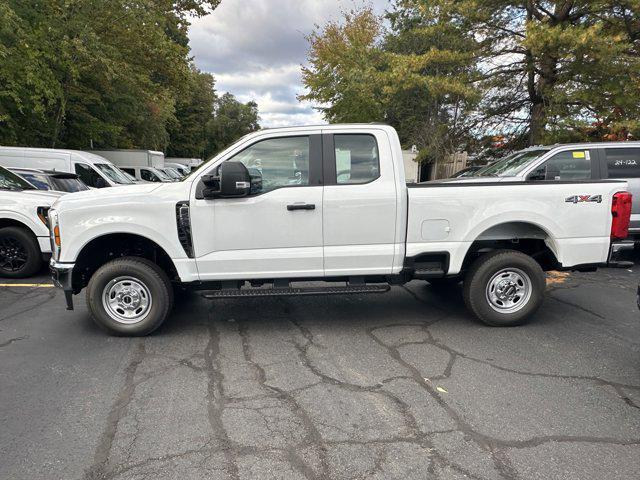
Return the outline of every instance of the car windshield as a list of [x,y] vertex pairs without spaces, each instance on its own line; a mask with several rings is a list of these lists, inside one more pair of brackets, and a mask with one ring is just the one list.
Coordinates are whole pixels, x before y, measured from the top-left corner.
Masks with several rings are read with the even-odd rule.
[[474,177],[508,177],[515,176],[526,168],[532,162],[536,160],[549,151],[549,149],[536,149],[534,150],[524,150],[516,152],[481,169],[474,173]]
[[53,183],[57,190],[67,192],[76,192],[88,190],[88,186],[78,179],[76,178],[60,178],[56,177],[53,179]]
[[119,184],[133,184],[134,182],[123,172],[117,168],[109,164],[97,163],[93,165],[112,181]]
[[9,190],[33,190],[37,188],[35,187],[17,175],[13,173],[2,167],[0,167],[0,189]]
[[165,173],[159,169],[155,168],[150,168],[150,170],[154,172],[163,182],[170,182],[174,180]]
[[51,190],[51,185],[50,185],[46,176],[41,174],[29,172],[18,172],[21,177],[40,190]]
[[172,178],[176,180],[181,180],[182,178],[182,176],[174,169],[170,167],[167,167],[162,171]]

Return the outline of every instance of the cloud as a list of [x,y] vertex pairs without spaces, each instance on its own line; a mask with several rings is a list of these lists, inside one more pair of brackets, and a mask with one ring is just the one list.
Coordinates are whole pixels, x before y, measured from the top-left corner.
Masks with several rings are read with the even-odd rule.
[[189,33],[190,43],[196,64],[200,69],[214,74],[216,78],[216,87],[219,92],[231,92],[243,101],[255,100],[259,106],[262,125],[266,127],[294,125],[298,124],[323,123],[321,115],[308,104],[300,104],[295,96],[303,92],[300,68],[305,62],[308,43],[304,38],[314,30],[315,25],[322,25],[328,21],[339,19],[341,11],[372,3],[377,11],[381,12],[390,5],[388,0],[358,1],[336,0],[224,0],[211,15],[193,20]]

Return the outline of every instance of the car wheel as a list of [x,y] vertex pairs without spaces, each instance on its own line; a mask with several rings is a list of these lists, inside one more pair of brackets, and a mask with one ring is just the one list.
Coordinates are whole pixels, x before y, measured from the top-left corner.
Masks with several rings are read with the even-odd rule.
[[467,307],[474,315],[487,325],[494,326],[515,326],[523,324],[535,313],[542,303],[546,284],[544,272],[538,263],[529,256],[520,252],[511,250],[502,250],[489,253],[481,257],[474,262],[465,277],[463,291],[464,300]]
[[142,336],[150,334],[160,326],[167,317],[173,305],[173,290],[166,273],[151,261],[136,257],[124,257],[112,261],[99,268],[89,280],[86,297],[87,305],[96,323],[113,335],[126,336]]
[[0,229],[0,276],[8,278],[23,278],[31,276],[38,272],[42,266],[42,255],[37,240],[31,232],[19,227],[6,227]]

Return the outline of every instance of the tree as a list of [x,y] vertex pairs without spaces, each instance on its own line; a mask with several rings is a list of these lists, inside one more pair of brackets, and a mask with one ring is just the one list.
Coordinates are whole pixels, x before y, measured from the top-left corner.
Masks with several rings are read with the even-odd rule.
[[217,6],[219,0],[35,0],[5,0],[0,5],[3,23],[0,27],[0,80],[0,142],[34,146],[87,148],[91,145],[103,147],[138,147],[163,149],[168,141],[167,125],[173,120],[176,101],[190,82],[191,71],[187,38],[188,19],[190,15],[203,15]]
[[208,123],[212,120],[217,99],[214,87],[214,77],[210,74],[201,72],[192,66],[190,80],[185,92],[179,97],[176,103],[175,119],[171,121],[168,128],[169,142],[166,152],[167,156],[193,158],[201,158],[205,156],[209,141],[207,127]]
[[615,115],[622,124],[637,117],[639,111],[637,38],[632,39],[638,25],[638,1],[589,1],[585,0],[535,1],[504,1],[478,2],[474,0],[438,0],[438,8],[464,20],[469,29],[480,37],[479,53],[487,94],[481,106],[485,129],[508,131],[522,144],[537,144],[569,137],[579,140],[592,122]]
[[244,104],[240,102],[230,93],[226,93],[216,100],[213,118],[207,123],[207,134],[208,140],[206,156],[217,153],[225,148],[241,137],[260,128],[259,124],[258,107],[256,103],[252,101]]
[[385,35],[381,20],[369,8],[345,14],[342,23],[331,22],[310,36],[309,67],[303,67],[303,83],[309,92],[299,99],[317,102],[326,119],[332,122],[354,122],[385,121],[398,128],[402,143],[407,146],[416,144],[423,149],[423,156],[436,157],[455,151],[463,139],[463,118],[479,96],[472,82],[474,71],[472,59],[474,42],[473,36],[450,16],[440,16],[429,6],[402,1],[398,3],[395,11],[389,15],[393,31]]
[[382,23],[369,7],[361,11],[354,11],[344,14],[343,23],[329,22],[322,29],[311,34],[308,38],[310,45],[308,56],[309,67],[302,67],[302,80],[309,93],[298,96],[301,101],[313,101],[321,105],[317,107],[328,121],[337,123],[385,121],[385,114],[383,85],[381,79],[381,73],[385,66],[384,54],[381,48]]

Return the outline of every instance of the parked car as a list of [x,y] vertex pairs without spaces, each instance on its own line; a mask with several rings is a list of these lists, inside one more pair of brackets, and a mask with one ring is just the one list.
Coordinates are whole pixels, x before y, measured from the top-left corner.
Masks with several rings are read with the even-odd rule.
[[133,184],[134,183],[110,162],[102,157],[82,151],[40,148],[12,147],[0,147],[0,165],[9,168],[29,168],[74,173],[89,187],[100,188]]
[[165,160],[165,166],[173,168],[178,171],[181,175],[183,177],[187,176],[191,172],[191,168],[189,166],[178,163],[173,162],[169,162]]
[[169,177],[165,173],[158,169],[153,167],[124,166],[123,166],[120,168],[126,173],[130,175],[138,181],[158,183],[162,182],[167,183],[174,182],[174,179]]
[[[146,335],[162,324],[173,306],[172,284],[208,291],[209,298],[285,295],[379,293],[417,278],[434,284],[464,280],[463,297],[471,312],[488,325],[509,326],[523,323],[540,307],[545,290],[545,269],[589,271],[615,261],[627,234],[631,203],[625,180],[556,179],[557,154],[584,150],[561,146],[550,155],[542,154],[522,172],[528,182],[506,182],[499,178],[472,178],[406,185],[399,137],[392,127],[380,125],[333,125],[265,130],[244,137],[179,183],[136,186],[104,192],[83,192],[59,198],[49,213],[55,247],[51,267],[55,283],[63,288],[69,309],[73,307],[73,295],[86,288],[87,305],[97,323],[116,335]],[[290,285],[304,280],[326,280],[328,287]]]
[[[534,147],[517,152],[476,172],[473,177],[489,177],[495,180],[512,182],[523,181],[539,181],[545,179],[551,181],[568,181],[583,182],[605,180],[624,180],[628,182],[630,192],[634,197],[629,231],[631,237],[640,240],[640,142],[608,142],[604,143],[583,143]],[[540,166],[532,171],[534,165]]]
[[450,177],[451,178],[460,178],[472,176],[479,170],[484,167],[480,166],[471,166],[457,172]]
[[88,186],[82,182],[76,174],[65,172],[59,172],[47,170],[31,169],[9,169],[14,173],[18,175],[32,185],[41,190],[48,190],[69,193],[88,190]]
[[56,192],[47,192],[39,190],[17,175],[0,166],[0,277],[21,278],[31,276],[41,269],[44,261],[48,260],[51,251],[47,221],[47,213],[50,205],[63,194]]
[[183,177],[178,171],[170,167],[165,167],[157,169],[162,172],[173,181],[181,181]]

